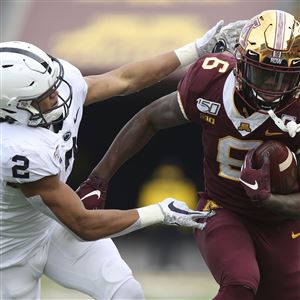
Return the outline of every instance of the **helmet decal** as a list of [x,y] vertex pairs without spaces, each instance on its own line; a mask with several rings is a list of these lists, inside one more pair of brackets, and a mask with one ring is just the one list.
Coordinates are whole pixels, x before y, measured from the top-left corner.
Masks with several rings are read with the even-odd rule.
[[251,31],[252,29],[258,27],[260,24],[259,18],[255,17],[249,21],[244,27],[241,32],[240,35],[239,43],[241,44],[243,48],[246,48],[248,43],[248,39]]

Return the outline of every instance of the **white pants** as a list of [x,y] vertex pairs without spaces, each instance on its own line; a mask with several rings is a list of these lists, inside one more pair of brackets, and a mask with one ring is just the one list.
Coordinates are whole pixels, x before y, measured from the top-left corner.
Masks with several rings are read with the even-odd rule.
[[92,242],[81,242],[77,240],[65,229],[58,224],[53,233],[50,243],[41,247],[37,253],[22,265],[15,266],[5,269],[0,272],[1,289],[1,300],[16,299],[39,299],[40,295],[40,277],[44,274],[58,283],[62,286],[80,291],[96,299],[111,299],[118,289],[125,283],[133,279],[132,271],[123,260],[111,239],[103,239]]

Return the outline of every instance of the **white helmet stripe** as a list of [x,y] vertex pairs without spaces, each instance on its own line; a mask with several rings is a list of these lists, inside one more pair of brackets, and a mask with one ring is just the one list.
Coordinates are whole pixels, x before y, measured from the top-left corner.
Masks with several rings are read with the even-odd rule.
[[[276,10],[276,21],[275,36],[273,48],[276,49],[283,49],[284,45],[283,46],[285,34],[285,24],[286,22],[285,15],[283,12],[278,10],[277,12]],[[279,57],[281,56],[281,52],[277,51],[273,51],[275,52],[273,53],[274,57]]]

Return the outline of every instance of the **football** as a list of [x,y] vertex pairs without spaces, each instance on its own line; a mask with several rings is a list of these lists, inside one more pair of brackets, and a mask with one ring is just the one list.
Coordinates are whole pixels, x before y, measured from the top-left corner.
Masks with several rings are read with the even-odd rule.
[[275,194],[289,194],[298,191],[297,166],[297,160],[295,154],[285,145],[277,141],[271,140],[264,143],[257,147],[254,154],[253,158],[252,163],[253,168],[258,169],[263,165],[263,159],[264,153],[269,152],[270,162],[270,170],[271,188],[271,192]]

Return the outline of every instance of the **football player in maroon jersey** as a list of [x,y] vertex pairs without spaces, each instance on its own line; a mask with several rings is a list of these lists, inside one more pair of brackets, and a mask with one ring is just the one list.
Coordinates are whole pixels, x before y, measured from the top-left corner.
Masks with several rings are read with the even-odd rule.
[[[122,164],[143,147],[158,130],[192,122],[201,126],[203,143],[205,190],[200,195],[198,210],[216,210],[216,215],[208,220],[204,231],[195,230],[195,240],[201,253],[220,288],[214,300],[300,300],[300,222],[291,218],[297,216],[292,204],[300,199],[300,192],[284,196],[272,195],[268,189],[269,179],[262,175],[248,182],[246,180],[249,169],[245,168],[241,174],[240,170],[247,152],[267,140],[275,139],[285,144],[295,153],[300,154],[299,122],[300,118],[299,86],[300,74],[300,25],[290,13],[276,10],[262,12],[248,22],[243,29],[234,53],[219,53],[203,55],[197,62],[193,64],[181,80],[177,91],[159,99],[137,113],[122,129],[101,161],[92,171],[92,175],[108,181]],[[289,203],[281,215],[263,207],[275,201],[283,205]]]

